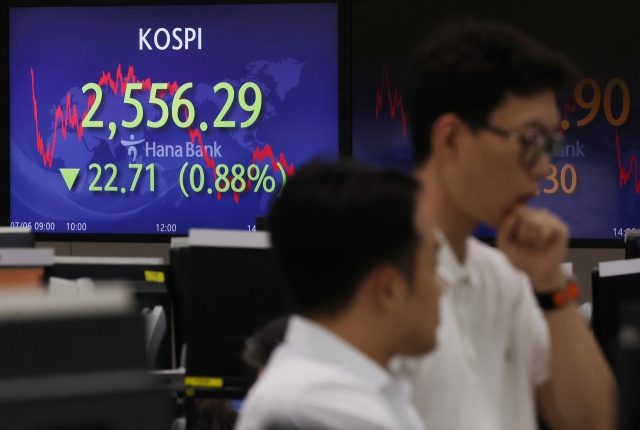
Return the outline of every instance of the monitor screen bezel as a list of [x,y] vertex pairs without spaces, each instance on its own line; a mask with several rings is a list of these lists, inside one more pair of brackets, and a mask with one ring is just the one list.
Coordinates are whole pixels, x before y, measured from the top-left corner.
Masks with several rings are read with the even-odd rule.
[[[9,85],[9,10],[13,8],[44,7],[50,8],[61,7],[130,6],[187,6],[243,4],[277,4],[332,3],[337,4],[338,10],[338,149],[339,157],[350,157],[351,149],[350,99],[346,95],[350,95],[351,77],[347,76],[350,71],[350,50],[346,49],[350,32],[346,25],[351,22],[347,18],[347,0],[238,0],[191,0],[187,3],[181,3],[176,0],[158,0],[152,1],[134,0],[124,1],[120,0],[108,1],[100,0],[88,1],[52,0],[48,2],[28,0],[9,0],[0,5],[0,19],[4,42],[0,44],[2,66],[0,70],[0,80],[4,89],[0,96],[0,126],[3,131],[0,143],[0,226],[10,226],[10,172]],[[169,243],[172,237],[186,236],[186,234],[121,234],[99,233],[34,233],[35,241],[60,242],[129,242],[152,243]]]

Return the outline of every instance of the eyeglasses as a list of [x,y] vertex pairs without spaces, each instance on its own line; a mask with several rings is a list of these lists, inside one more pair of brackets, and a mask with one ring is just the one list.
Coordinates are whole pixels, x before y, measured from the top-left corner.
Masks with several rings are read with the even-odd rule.
[[477,127],[494,133],[500,136],[507,138],[512,141],[520,143],[522,147],[521,160],[524,166],[531,167],[539,160],[542,155],[547,154],[552,162],[556,158],[557,154],[563,147],[565,143],[563,135],[556,131],[550,135],[539,132],[531,132],[523,134],[513,131],[506,130],[487,124]]

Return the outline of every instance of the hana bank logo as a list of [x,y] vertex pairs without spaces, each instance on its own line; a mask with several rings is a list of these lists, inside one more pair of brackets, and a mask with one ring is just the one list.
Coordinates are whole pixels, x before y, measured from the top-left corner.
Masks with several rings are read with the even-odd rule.
[[135,162],[135,160],[137,156],[137,150],[135,145],[137,145],[145,141],[145,139],[144,138],[140,140],[132,140],[134,139],[134,135],[130,135],[130,140],[121,140],[120,143],[126,148],[128,148],[127,152],[132,162]]

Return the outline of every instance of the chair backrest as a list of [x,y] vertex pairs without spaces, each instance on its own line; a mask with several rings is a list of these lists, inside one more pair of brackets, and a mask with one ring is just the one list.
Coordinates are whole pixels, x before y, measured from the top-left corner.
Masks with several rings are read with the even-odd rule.
[[163,340],[167,333],[167,327],[168,327],[166,315],[162,307],[158,305],[151,310],[145,313],[145,329],[146,351],[147,362],[150,368],[156,367],[156,363],[158,360],[158,356]]

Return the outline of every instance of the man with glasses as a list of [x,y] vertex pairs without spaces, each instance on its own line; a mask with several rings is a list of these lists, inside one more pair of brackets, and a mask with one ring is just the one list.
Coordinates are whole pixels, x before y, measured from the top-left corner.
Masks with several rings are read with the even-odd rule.
[[[420,203],[439,229],[441,245],[437,271],[446,284],[441,300],[441,324],[438,330],[438,347],[431,355],[416,362],[404,361],[406,369],[415,373],[414,401],[429,430],[534,430],[537,426],[537,410],[554,429],[614,429],[616,384],[600,350],[576,309],[577,284],[559,269],[567,251],[568,227],[552,214],[525,206],[538,192],[538,182],[548,174],[552,160],[562,145],[562,137],[557,132],[560,119],[554,93],[570,81],[573,68],[564,58],[511,27],[495,23],[462,20],[449,23],[436,31],[415,53],[409,75],[409,112],[414,142],[415,174],[422,184]],[[470,236],[481,221],[497,229],[497,251]]]

